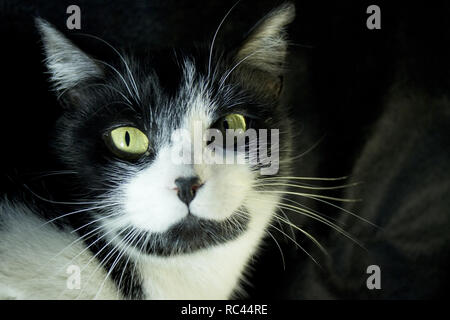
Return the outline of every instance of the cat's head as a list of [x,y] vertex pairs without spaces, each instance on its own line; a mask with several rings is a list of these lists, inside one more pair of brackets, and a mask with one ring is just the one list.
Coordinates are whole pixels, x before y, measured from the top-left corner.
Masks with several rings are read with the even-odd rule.
[[[261,170],[271,168],[269,174],[287,174],[286,159],[290,141],[289,122],[285,109],[280,103],[280,94],[287,47],[285,28],[294,18],[294,5],[285,4],[272,11],[255,26],[241,46],[229,52],[219,52],[216,45],[210,50],[189,56],[165,55],[150,55],[144,58],[121,54],[111,47],[117,58],[116,62],[106,62],[95,59],[82,51],[46,21],[39,19],[37,23],[43,40],[47,64],[53,85],[64,107],[64,113],[59,122],[55,148],[65,166],[77,174],[73,181],[85,199],[88,195],[95,203],[88,216],[109,240],[128,244],[137,250],[164,255],[190,252],[233,240],[255,229],[265,229],[271,217],[263,208],[273,207],[279,194],[261,193],[261,178],[268,176]],[[218,138],[205,141],[203,135],[209,128],[212,133],[222,134],[227,129],[253,130],[260,136],[248,139],[245,144],[233,138],[228,146]],[[196,158],[196,154],[223,155],[215,158],[246,154],[243,162],[217,163]],[[258,145],[257,155],[269,150],[269,161],[251,161],[256,155],[247,156],[251,145]],[[269,129],[267,142],[261,139],[259,129]],[[271,136],[270,128],[279,130],[279,137]]]

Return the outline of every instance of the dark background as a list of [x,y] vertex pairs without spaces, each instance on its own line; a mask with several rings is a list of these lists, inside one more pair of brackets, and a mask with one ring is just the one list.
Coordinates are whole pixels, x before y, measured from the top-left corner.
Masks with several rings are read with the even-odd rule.
[[[298,152],[302,153],[320,141],[318,145],[297,162],[299,175],[308,176],[334,177],[352,174],[359,159],[364,156],[363,151],[376,132],[376,125],[389,111],[389,98],[394,88],[401,87],[411,92],[420,92],[421,97],[441,98],[447,96],[450,85],[450,52],[448,44],[450,40],[450,2],[363,1],[296,1],[297,18],[289,28],[290,41],[289,72],[286,76],[284,98],[291,105],[300,137],[297,141]],[[219,22],[234,3],[230,1],[19,1],[0,1],[1,83],[0,117],[1,169],[0,192],[8,191],[29,173],[42,172],[52,167],[52,158],[48,156],[48,137],[60,110],[49,87],[38,35],[34,27],[33,17],[41,16],[69,35],[78,31],[66,30],[66,8],[73,3],[81,7],[81,31],[101,37],[117,47],[133,49],[141,51],[166,47],[190,47],[195,42],[210,42]],[[287,262],[284,271],[278,248],[268,243],[253,266],[252,286],[247,287],[250,297],[295,298],[302,297],[295,289],[298,271],[297,265],[305,263],[303,255],[286,242],[281,241]],[[257,1],[243,0],[230,15],[218,35],[217,42],[231,48],[242,40],[248,30],[266,13],[282,2],[265,0]],[[367,30],[366,25],[366,7],[376,3],[381,9],[382,30]],[[449,135],[450,127],[444,123],[439,126],[439,144],[436,153],[448,155],[448,143],[443,143]],[[94,42],[72,35],[72,39],[88,52],[101,54],[102,49]],[[401,148],[402,140],[397,140],[376,161],[397,161],[389,158],[395,149]],[[415,129],[412,125],[396,127],[397,119],[392,117],[390,127],[401,133]],[[404,110],[413,120],[425,117],[418,109]],[[448,180],[449,171],[440,171],[440,179]],[[435,209],[448,214],[448,206]],[[442,270],[446,269],[448,260],[443,260]],[[389,297],[410,297],[400,293]],[[421,157],[417,152],[410,151],[413,157]],[[345,297],[361,297],[356,293]],[[369,165],[366,170],[377,168]],[[440,107],[449,108],[445,103]],[[326,232],[319,227],[318,232]]]

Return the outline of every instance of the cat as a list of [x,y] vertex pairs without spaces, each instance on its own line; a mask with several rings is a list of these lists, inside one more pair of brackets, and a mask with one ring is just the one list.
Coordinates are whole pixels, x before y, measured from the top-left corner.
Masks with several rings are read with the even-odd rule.
[[[99,60],[84,52],[47,21],[37,17],[36,23],[42,38],[46,65],[62,111],[51,141],[58,164],[55,181],[38,190],[24,185],[24,197],[5,195],[0,204],[0,299],[226,299],[243,295],[242,285],[250,259],[256,254],[274,220],[283,185],[290,172],[290,149],[293,127],[284,104],[280,100],[288,43],[285,29],[295,18],[295,6],[286,2],[273,10],[255,25],[239,48],[223,53],[214,44],[182,57],[172,52],[156,52],[144,57],[123,54],[99,38],[99,44],[109,47],[115,55],[115,62]],[[278,129],[280,133],[278,150],[279,155],[278,168],[276,175],[266,176],[261,174],[262,165],[242,164],[174,164],[172,157],[175,149],[187,147],[173,140],[173,133],[180,129],[192,133],[195,122],[223,133],[225,129]],[[235,145],[226,152],[237,153]],[[211,144],[203,142],[202,148],[206,149]]]

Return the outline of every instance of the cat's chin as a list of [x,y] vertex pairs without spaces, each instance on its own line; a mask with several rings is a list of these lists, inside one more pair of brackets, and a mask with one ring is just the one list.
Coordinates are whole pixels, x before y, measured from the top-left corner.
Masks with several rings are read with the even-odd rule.
[[213,246],[222,244],[235,239],[246,231],[249,223],[249,216],[244,207],[238,213],[234,213],[228,218],[222,221],[200,218],[192,214],[190,214],[164,232],[155,233],[137,228],[139,235],[139,241],[132,241],[131,247],[139,252],[151,255],[168,256],[191,253],[203,249]]

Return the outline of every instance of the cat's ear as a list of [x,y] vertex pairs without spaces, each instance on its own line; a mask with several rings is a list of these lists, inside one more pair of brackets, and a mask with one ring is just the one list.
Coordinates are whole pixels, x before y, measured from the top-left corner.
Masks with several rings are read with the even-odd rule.
[[48,22],[40,18],[35,18],[36,25],[41,35],[42,40],[46,57],[45,62],[48,69],[51,75],[51,80],[56,91],[62,91],[69,90],[84,82],[97,78],[101,78],[103,74],[102,70],[94,60],[76,46],[59,31]]
[[[286,29],[287,25],[293,21],[295,17],[295,4],[288,2],[278,7],[273,10],[257,23],[237,52],[235,58],[236,62],[248,68],[260,71],[270,76],[271,80],[270,86],[276,91],[281,90],[281,77],[283,73],[287,51],[288,44],[287,40]],[[277,94],[280,92],[274,92]]]

